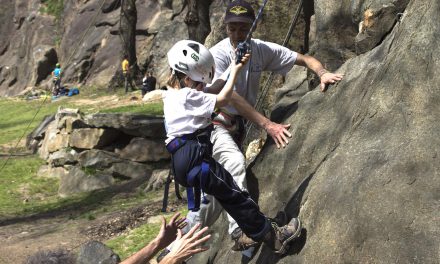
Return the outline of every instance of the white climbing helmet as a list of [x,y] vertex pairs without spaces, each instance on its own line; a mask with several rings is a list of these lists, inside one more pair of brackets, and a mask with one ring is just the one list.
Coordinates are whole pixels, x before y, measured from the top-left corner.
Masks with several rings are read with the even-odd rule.
[[207,83],[211,83],[213,79],[215,71],[215,64],[213,56],[207,48],[201,44],[195,41],[189,40],[181,40],[176,43],[168,52],[167,54],[169,66],[175,71],[178,71],[184,73],[194,81]]

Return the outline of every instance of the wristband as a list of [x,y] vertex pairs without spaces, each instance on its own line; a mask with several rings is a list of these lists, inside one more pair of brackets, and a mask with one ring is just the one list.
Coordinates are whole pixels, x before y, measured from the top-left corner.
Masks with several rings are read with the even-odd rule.
[[323,68],[324,69],[319,70],[318,73],[318,77],[321,78],[322,76],[323,75],[328,72],[327,70]]

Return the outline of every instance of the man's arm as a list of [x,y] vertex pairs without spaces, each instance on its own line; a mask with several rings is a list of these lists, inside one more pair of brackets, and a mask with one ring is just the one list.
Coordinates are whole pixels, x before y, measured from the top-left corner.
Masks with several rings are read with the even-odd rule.
[[291,137],[291,133],[287,130],[290,128],[290,124],[278,124],[271,121],[267,118],[257,111],[242,97],[234,91],[231,98],[231,103],[239,113],[242,116],[265,130],[272,138],[275,142],[279,149],[282,145],[283,149],[289,142],[287,137]]
[[153,257],[162,249],[169,245],[177,236],[178,230],[186,226],[185,218],[179,218],[180,213],[175,213],[171,219],[169,224],[167,224],[165,218],[162,217],[162,226],[159,233],[156,238],[143,248],[139,251],[134,254],[127,259],[121,262],[120,264],[142,264],[147,262]]
[[318,60],[313,57],[307,55],[303,55],[298,53],[297,58],[294,64],[306,67],[311,70],[320,77],[321,84],[320,82],[320,84],[321,92],[325,92],[325,88],[327,84],[333,84],[337,81],[338,81],[342,80],[343,76],[342,74],[335,74],[327,71],[322,64]]

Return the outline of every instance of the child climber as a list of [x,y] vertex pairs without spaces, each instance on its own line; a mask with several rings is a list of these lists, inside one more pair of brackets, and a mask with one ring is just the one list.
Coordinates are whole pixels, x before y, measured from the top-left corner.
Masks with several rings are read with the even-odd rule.
[[197,211],[204,193],[214,196],[221,204],[228,214],[236,220],[242,231],[241,239],[250,247],[262,241],[277,253],[282,254],[286,252],[288,243],[299,236],[301,231],[300,219],[294,218],[287,225],[280,227],[261,213],[257,204],[244,192],[236,185],[231,175],[217,162],[212,158],[212,145],[210,141],[210,134],[212,129],[211,118],[215,108],[227,105],[231,97],[237,74],[249,58],[249,54],[245,55],[239,64],[233,63],[227,71],[211,86],[224,87],[218,95],[202,93],[203,86],[212,82],[215,71],[214,58],[207,48],[197,42],[189,40],[183,40],[176,43],[168,52],[168,61],[171,68],[171,74],[167,84],[169,86],[163,97],[164,105],[165,125],[167,133],[166,146],[168,150],[172,155],[172,164],[176,181],[187,188],[188,208]]

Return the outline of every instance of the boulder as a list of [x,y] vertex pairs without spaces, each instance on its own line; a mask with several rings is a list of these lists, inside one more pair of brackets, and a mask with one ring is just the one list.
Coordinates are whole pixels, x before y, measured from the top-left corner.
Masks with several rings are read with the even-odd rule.
[[72,130],[83,128],[88,128],[88,127],[82,119],[77,117],[72,117],[68,116],[70,117],[65,117],[60,121],[63,123],[67,133],[71,133],[74,131]]
[[57,151],[50,154],[48,160],[48,164],[53,167],[58,167],[66,165],[72,165],[77,163],[76,155],[77,156],[78,155],[76,151],[72,149],[63,149],[58,151]]
[[165,91],[161,90],[153,90],[153,91],[146,93],[142,99],[142,101],[147,102],[154,102],[159,101],[159,103],[162,99],[163,93]]
[[120,262],[120,257],[104,244],[98,241],[89,241],[80,247],[76,261],[77,264],[94,264],[98,263],[107,264],[116,264]]
[[122,131],[126,134],[137,137],[144,137],[156,139],[164,139],[166,136],[163,119],[162,117],[134,114],[119,113],[119,114],[102,113],[98,114],[87,115],[84,119],[87,125],[94,127],[114,128]]
[[67,175],[62,175],[58,191],[58,195],[61,197],[66,197],[73,194],[77,193],[86,192],[99,189],[105,188],[113,185],[114,181],[113,177],[109,174],[98,170],[92,169],[83,168],[75,167],[71,167]]
[[115,153],[101,150],[91,149],[92,150],[88,150],[81,152],[78,156],[78,162],[81,167],[89,167],[102,170],[103,169],[109,168],[114,163],[119,163],[124,161],[116,154]]
[[[356,51],[357,54],[361,54],[374,48],[377,44],[381,42],[386,34],[392,29],[395,23],[397,23],[403,14],[399,15],[399,13],[403,11],[404,6],[399,6],[398,3],[389,3],[389,4],[380,6],[376,9],[371,8],[371,7],[364,11],[364,15],[363,19],[359,24],[359,32],[355,39]],[[396,2],[409,2],[407,1],[401,1]]]
[[144,190],[144,192],[154,191],[163,188],[161,187],[165,184],[169,174],[170,170],[168,169],[162,169],[160,170],[154,170],[148,182],[147,186]]
[[76,148],[82,149],[86,149],[101,148],[112,143],[117,139],[120,134],[120,132],[114,129],[94,128],[82,128],[80,129],[76,129],[71,132],[70,136],[69,145]]
[[26,138],[26,145],[27,149],[33,150],[33,154],[37,152],[39,143],[43,138],[48,127],[51,122],[55,120],[55,115],[48,115],[43,118],[42,122],[38,125],[38,127],[33,130]]
[[70,135],[63,130],[64,131],[59,131],[57,128],[57,123],[55,122],[51,122],[48,126],[43,140],[40,148],[38,151],[39,154],[42,159],[47,159],[50,153],[54,152],[61,149],[65,148],[69,146],[69,141]]
[[39,177],[48,178],[54,178],[61,179],[61,178],[66,176],[69,172],[63,167],[53,167],[49,165],[42,165],[39,169],[37,173],[38,178]]
[[125,162],[113,163],[112,165],[108,170],[107,168],[106,172],[110,173],[116,178],[130,179],[145,178],[149,178],[151,175],[152,167],[149,165],[144,164],[135,162],[127,161],[123,161]]
[[140,162],[153,162],[162,160],[166,160],[170,158],[170,155],[166,149],[164,142],[156,140],[152,140],[141,138],[133,138],[127,146],[121,150],[115,151],[121,158],[133,161]]

